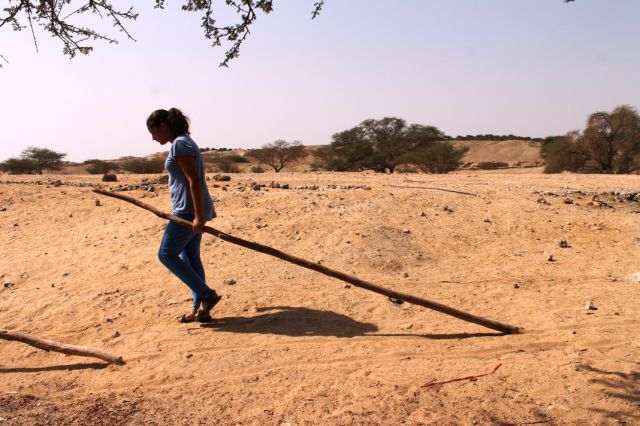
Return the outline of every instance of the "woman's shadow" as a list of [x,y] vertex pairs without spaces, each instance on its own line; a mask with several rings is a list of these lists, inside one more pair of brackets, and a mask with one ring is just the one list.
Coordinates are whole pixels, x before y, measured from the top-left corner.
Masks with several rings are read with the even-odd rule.
[[378,327],[374,324],[357,321],[347,316],[330,311],[311,309],[302,307],[274,306],[257,308],[256,312],[261,314],[249,317],[234,317],[214,318],[209,322],[201,325],[203,327],[233,333],[255,333],[285,335],[294,337],[301,336],[324,336],[347,337],[359,336],[378,331]]
[[405,336],[414,336],[432,339],[462,339],[476,337],[501,336],[503,333],[490,332],[486,333],[422,334],[403,333],[397,334],[382,334],[376,333],[379,329],[376,324],[357,321],[347,316],[330,311],[313,309],[302,307],[278,306],[256,308],[258,315],[247,317],[234,317],[214,318],[209,322],[201,325],[201,327],[225,332],[238,333],[254,333],[284,335],[293,337],[306,336],[329,336],[347,338],[366,335],[380,337]]

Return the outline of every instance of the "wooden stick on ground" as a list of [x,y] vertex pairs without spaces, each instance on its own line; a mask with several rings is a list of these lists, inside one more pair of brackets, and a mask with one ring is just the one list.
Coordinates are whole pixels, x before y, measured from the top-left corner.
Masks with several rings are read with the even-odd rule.
[[412,189],[436,190],[454,193],[465,195],[474,196],[478,197],[478,194],[448,189],[435,187],[429,187],[409,186],[389,185],[391,184],[387,185],[384,186],[386,186],[399,188]]
[[23,333],[6,330],[0,330],[0,339],[7,340],[17,341],[28,344],[37,348],[47,351],[51,351],[60,352],[65,354],[97,358],[113,364],[120,365],[124,364],[122,357],[96,348],[65,344],[49,340],[42,339]]
[[[256,251],[267,254],[338,279],[368,290],[390,297],[421,306],[473,323],[509,334],[522,332],[519,328],[470,314],[436,302],[388,289],[318,264],[304,259],[293,256],[268,246],[249,241],[227,234],[209,226],[204,226],[204,232],[211,234],[225,241]],[[122,194],[110,192],[94,188],[93,192],[127,201],[151,212],[162,218],[168,219],[186,227],[192,228],[192,223],[170,214],[161,211],[139,200]]]

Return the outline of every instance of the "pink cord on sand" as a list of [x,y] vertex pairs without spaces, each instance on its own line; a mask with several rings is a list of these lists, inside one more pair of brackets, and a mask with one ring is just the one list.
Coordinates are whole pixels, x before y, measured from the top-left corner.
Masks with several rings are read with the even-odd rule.
[[486,376],[495,373],[496,370],[503,364],[499,363],[491,372],[483,374],[477,375],[473,375],[460,378],[452,379],[447,381],[437,382],[431,382],[421,386],[421,387],[426,388],[428,388],[432,386],[449,383],[457,381],[467,380],[471,382],[475,382],[480,377]]

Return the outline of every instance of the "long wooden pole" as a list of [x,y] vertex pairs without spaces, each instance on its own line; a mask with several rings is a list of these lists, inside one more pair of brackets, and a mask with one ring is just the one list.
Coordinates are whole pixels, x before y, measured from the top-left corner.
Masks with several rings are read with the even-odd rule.
[[121,356],[95,348],[73,345],[66,344],[40,338],[23,333],[6,330],[0,330],[0,339],[22,342],[46,351],[51,351],[60,352],[65,354],[97,358],[116,365],[123,365],[124,362]]
[[[380,286],[301,258],[293,256],[271,247],[239,238],[225,233],[209,226],[204,226],[204,232],[211,234],[225,241],[256,251],[264,253],[352,284],[361,288],[390,297],[421,306],[473,323],[508,334],[520,333],[521,329],[517,327],[484,318],[461,311],[433,301],[388,289]],[[162,218],[170,220],[188,228],[192,228],[192,223],[171,214],[165,213],[137,199],[118,193],[110,192],[94,188],[93,192],[123,200],[147,210]]]

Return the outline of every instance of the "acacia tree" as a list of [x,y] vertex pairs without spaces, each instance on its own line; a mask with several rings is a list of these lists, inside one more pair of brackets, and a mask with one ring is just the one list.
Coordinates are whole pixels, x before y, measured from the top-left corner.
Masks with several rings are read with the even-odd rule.
[[434,126],[427,126],[416,124],[407,125],[404,119],[392,117],[386,117],[379,120],[370,119],[365,120],[355,127],[333,135],[330,147],[317,153],[319,157],[324,159],[326,166],[330,169],[341,171],[350,170],[362,170],[369,169],[377,172],[394,171],[398,164],[407,162],[407,154],[428,146],[437,141],[447,139],[446,135]]
[[33,162],[35,167],[35,172],[40,175],[44,169],[59,170],[62,165],[62,160],[67,154],[57,152],[46,148],[29,147],[20,154],[22,158]]
[[[131,40],[135,40],[126,28],[127,21],[133,21],[139,16],[132,7],[115,8],[109,0],[8,0],[9,5],[2,10],[7,14],[0,17],[0,29],[6,25],[18,31],[29,27],[37,47],[37,41],[35,27],[39,27],[61,41],[64,54],[73,57],[78,53],[88,54],[94,49],[90,43],[93,39],[117,45],[118,41],[114,36],[101,33],[79,22],[86,22],[86,16],[98,17],[109,20],[113,26]],[[241,46],[250,33],[250,28],[260,14],[268,14],[273,11],[274,0],[226,0],[217,4],[214,11],[214,0],[183,0],[181,7],[183,11],[201,14],[201,24],[205,38],[210,39],[214,48],[228,42],[231,45],[220,65],[225,67],[233,59],[239,56]],[[224,7],[233,10],[237,20],[229,24],[220,24],[217,19],[218,9]],[[324,6],[325,0],[315,0],[311,13],[312,19],[316,18]],[[156,9],[164,9],[165,0],[154,0]],[[567,3],[575,0],[562,0]],[[0,59],[7,61],[1,54]]]
[[0,164],[0,168],[11,173],[33,173],[42,174],[44,169],[49,169],[56,170],[61,168],[62,164],[62,159],[67,155],[45,148],[29,147],[21,153],[20,158],[11,158]]
[[297,141],[291,142],[291,143],[284,140],[276,140],[275,142],[264,145],[262,148],[249,150],[246,155],[257,160],[261,163],[273,168],[276,173],[278,172],[288,165],[295,163],[307,156],[303,146]]
[[[27,28],[31,31],[37,49],[36,27],[39,27],[59,40],[63,45],[63,53],[71,58],[79,53],[87,55],[93,51],[91,40],[98,40],[112,44],[118,44],[116,36],[104,34],[77,22],[86,22],[86,17],[90,15],[109,20],[113,26],[131,40],[136,41],[126,28],[127,21],[135,21],[139,15],[134,10],[133,6],[119,8],[114,6],[111,1],[105,0],[9,0],[9,5],[2,10],[7,14],[0,17],[0,27],[9,26],[17,31]],[[227,66],[230,61],[239,56],[241,46],[250,33],[250,28],[260,14],[268,14],[273,11],[274,0],[225,0],[214,5],[214,0],[183,0],[181,7],[183,11],[201,14],[201,24],[205,38],[210,40],[215,48],[227,42],[231,44],[220,66]],[[236,21],[229,24],[222,24],[217,21],[216,14],[224,14],[217,10],[225,7],[235,12]],[[326,0],[316,0],[312,10],[312,20],[318,16]],[[155,8],[164,10],[165,0],[154,0]]]

